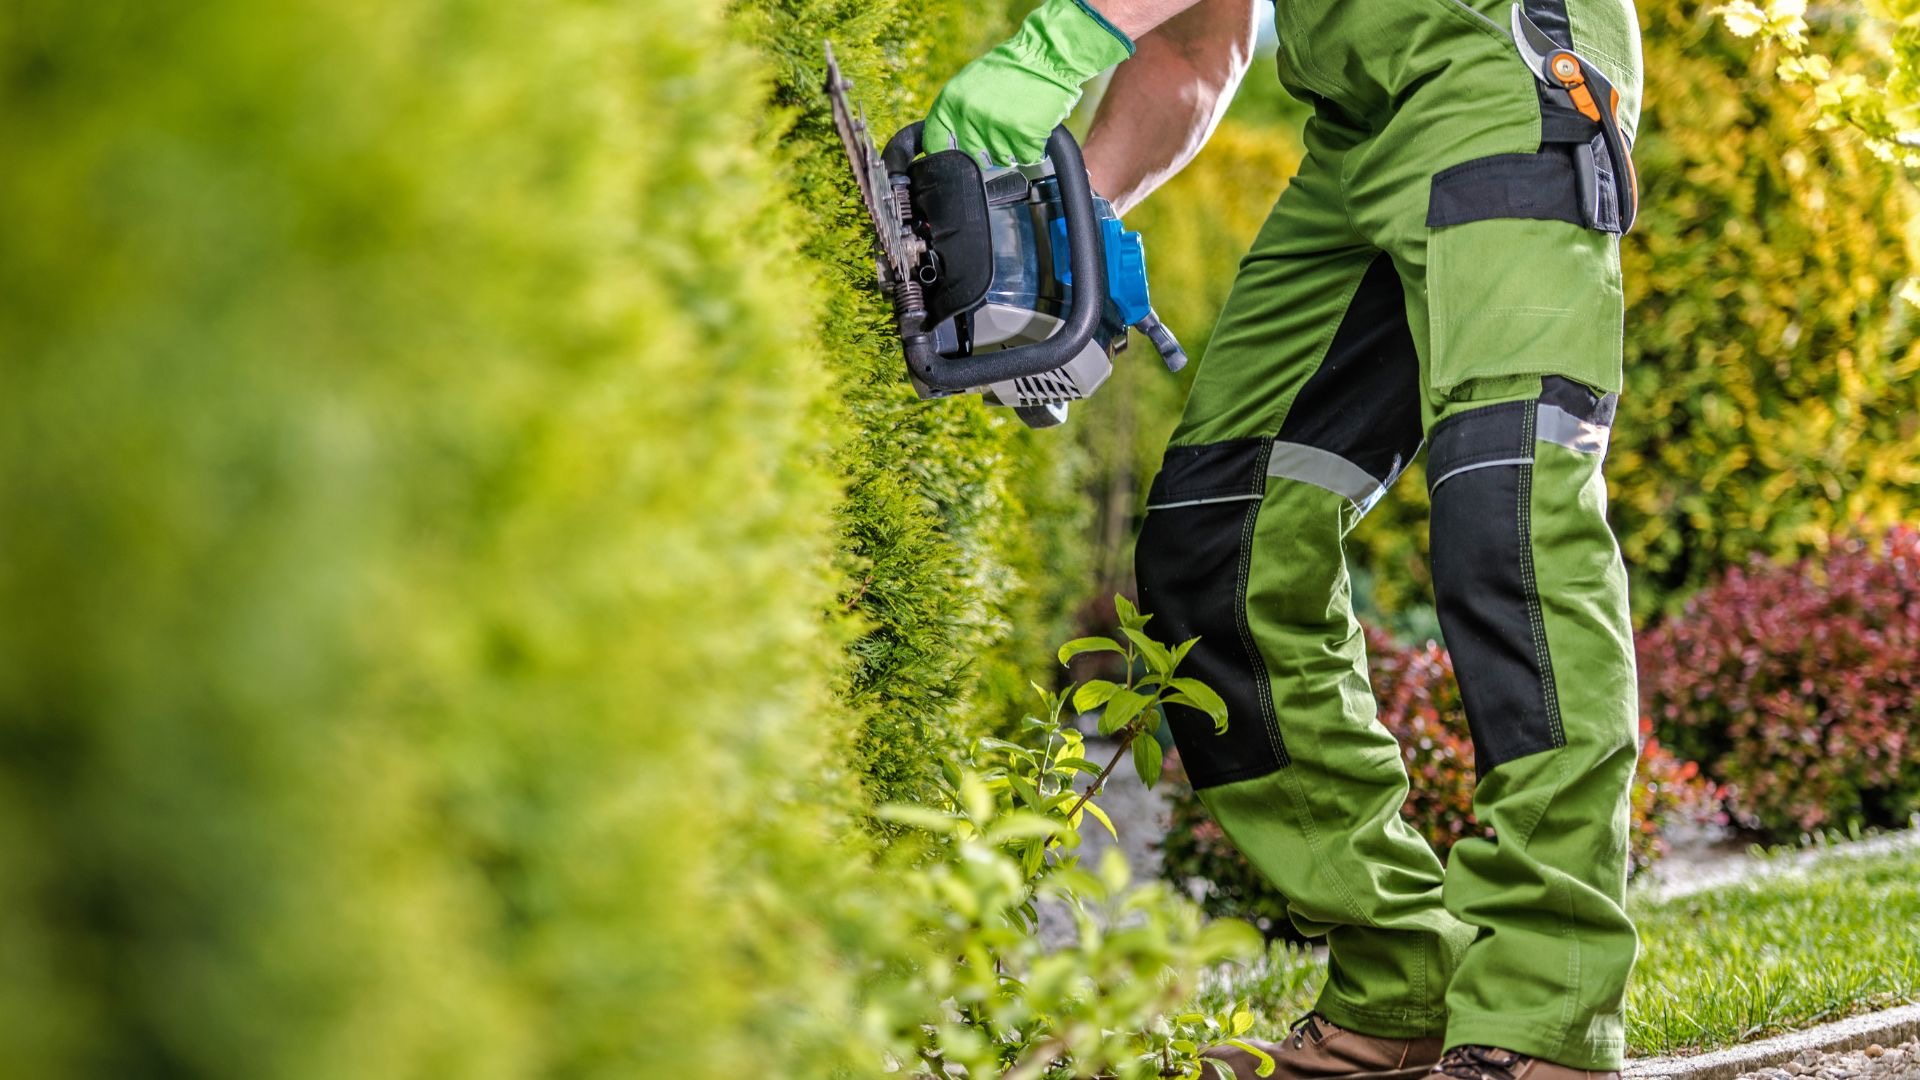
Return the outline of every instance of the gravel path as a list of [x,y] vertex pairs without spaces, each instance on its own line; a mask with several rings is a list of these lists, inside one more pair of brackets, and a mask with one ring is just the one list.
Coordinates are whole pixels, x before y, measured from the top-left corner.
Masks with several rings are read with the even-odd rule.
[[1804,873],[1822,860],[1878,855],[1920,847],[1920,818],[1914,819],[1907,828],[1854,841],[1823,844],[1800,851],[1765,857],[1754,857],[1746,844],[1727,839],[1724,832],[1713,830],[1680,831],[1674,836],[1672,854],[1649,869],[1634,885],[1652,900],[1665,900],[1755,879]]
[[1890,1048],[1874,1044],[1862,1050],[1829,1053],[1807,1050],[1782,1065],[1742,1074],[1740,1080],[1882,1080],[1920,1080],[1920,1040],[1913,1040]]

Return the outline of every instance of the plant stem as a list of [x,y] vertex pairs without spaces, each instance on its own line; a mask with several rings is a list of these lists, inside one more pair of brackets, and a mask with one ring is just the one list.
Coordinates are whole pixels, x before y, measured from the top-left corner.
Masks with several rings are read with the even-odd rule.
[[1003,1080],[1028,1080],[1041,1075],[1047,1065],[1069,1048],[1068,1040],[1062,1036],[1053,1036],[1032,1048],[1024,1059],[1004,1075]]
[[1072,806],[1065,817],[1071,822],[1088,800],[1096,793],[1101,790],[1106,780],[1128,750],[1139,729],[1130,724],[1122,730],[1125,736],[1113,756],[1089,787]]
[[864,597],[875,579],[875,573],[869,572],[860,583],[852,597],[845,601],[842,612],[850,612]]

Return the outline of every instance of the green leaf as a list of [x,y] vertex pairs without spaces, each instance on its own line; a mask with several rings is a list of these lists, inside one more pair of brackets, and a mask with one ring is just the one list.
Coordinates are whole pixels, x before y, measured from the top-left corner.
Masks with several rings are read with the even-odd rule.
[[1114,603],[1117,615],[1122,626],[1136,629],[1145,625],[1146,619],[1140,616],[1134,604],[1123,595],[1115,594]]
[[1143,732],[1134,737],[1131,748],[1135,770],[1145,786],[1151,789],[1160,779],[1164,762],[1164,753],[1156,738],[1151,734]]
[[1079,771],[1091,775],[1096,775],[1101,771],[1101,767],[1093,762],[1081,757],[1061,758],[1054,763],[1056,769],[1063,770]]
[[1128,627],[1123,629],[1123,634],[1140,649],[1151,670],[1164,674],[1171,669],[1171,657],[1165,646],[1151,638],[1139,629]]
[[1016,794],[1026,806],[1037,809],[1041,807],[1042,801],[1037,789],[1030,783],[1017,776],[1008,776],[1009,783]]
[[877,807],[876,816],[884,820],[923,829],[948,836],[956,831],[960,819],[953,815],[944,813],[922,806],[910,804],[891,803]]
[[1251,1012],[1246,1010],[1241,1010],[1233,1013],[1230,1031],[1233,1036],[1239,1036],[1250,1030],[1254,1023],[1255,1018]]
[[1269,1054],[1258,1047],[1244,1040],[1236,1038],[1230,1038],[1225,1043],[1243,1050],[1256,1058],[1255,1076],[1264,1078],[1272,1075],[1275,1069],[1274,1059]]
[[1076,710],[1083,713],[1091,711],[1105,704],[1121,687],[1112,681],[1101,679],[1092,679],[1080,685],[1073,693],[1073,704]]
[[1172,661],[1171,668],[1177,668],[1200,639],[1197,636],[1175,646],[1172,651]]
[[992,818],[997,802],[985,785],[975,775],[963,773],[959,792],[961,805],[964,809],[966,817],[975,822],[984,822]]
[[[1160,699],[1163,705],[1184,705],[1204,712],[1204,708],[1201,703],[1182,693],[1171,693]],[[1216,736],[1226,733],[1227,727],[1224,719],[1216,719],[1214,723]]]
[[1082,806],[1083,811],[1090,814],[1103,825],[1112,837],[1117,840],[1117,832],[1111,820],[1104,811],[1097,806],[1090,798]]
[[1138,716],[1151,700],[1151,696],[1124,689],[1117,692],[1107,703],[1097,729],[1101,735],[1110,735],[1119,730]]
[[987,833],[985,839],[990,843],[999,844],[1015,840],[1058,836],[1067,831],[1067,826],[1056,820],[1025,812],[1013,812],[995,824],[994,828]]
[[1074,657],[1083,653],[1104,651],[1125,654],[1124,648],[1111,638],[1095,636],[1075,639],[1063,644],[1058,651],[1059,662],[1064,665]]
[[1198,679],[1182,677],[1173,679],[1170,684],[1174,689],[1186,695],[1194,705],[1211,717],[1219,725],[1224,724],[1228,717],[1226,704],[1210,686]]

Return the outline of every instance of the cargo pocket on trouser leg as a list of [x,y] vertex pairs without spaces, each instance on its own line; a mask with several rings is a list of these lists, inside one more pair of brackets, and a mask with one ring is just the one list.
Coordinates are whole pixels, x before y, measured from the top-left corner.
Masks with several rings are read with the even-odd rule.
[[1498,154],[1461,163],[1432,176],[1426,218],[1425,272],[1429,326],[1429,388],[1441,399],[1472,379],[1559,374],[1608,393],[1621,390],[1624,307],[1617,236],[1630,226],[1637,184],[1625,145],[1610,153],[1596,123],[1543,103],[1543,144],[1538,152]]
[[1431,352],[1428,381],[1432,393],[1443,398],[1471,379],[1559,374],[1604,392],[1619,392],[1623,381],[1623,299],[1616,237],[1562,221],[1501,217],[1435,229],[1429,235],[1427,275]]
[[1264,492],[1271,438],[1248,438],[1195,446],[1170,446],[1150,494],[1147,515],[1135,549],[1140,608],[1155,617],[1154,636],[1169,642],[1201,639],[1182,665],[1181,674],[1201,679],[1221,695],[1229,711],[1227,732],[1217,734],[1211,720],[1194,708],[1169,706],[1169,721],[1189,778],[1196,789],[1267,775],[1288,763],[1274,720],[1271,684],[1248,627],[1245,602],[1254,525]]

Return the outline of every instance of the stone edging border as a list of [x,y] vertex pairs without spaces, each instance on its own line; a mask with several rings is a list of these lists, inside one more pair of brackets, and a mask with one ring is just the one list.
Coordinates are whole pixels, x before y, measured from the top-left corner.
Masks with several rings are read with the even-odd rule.
[[1920,1035],[1920,1004],[1912,1004],[1854,1017],[1802,1031],[1688,1057],[1667,1057],[1630,1060],[1622,1071],[1623,1080],[1733,1080],[1741,1074],[1784,1063],[1803,1051],[1842,1052],[1861,1049],[1875,1042],[1889,1047]]

